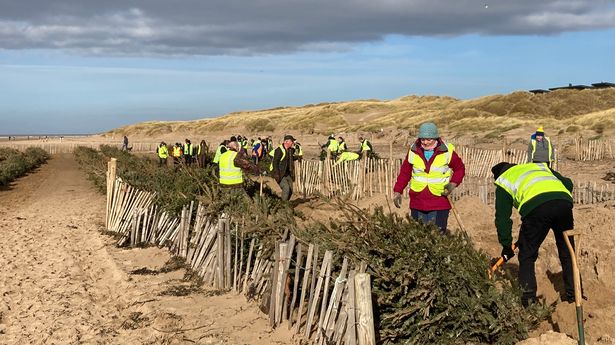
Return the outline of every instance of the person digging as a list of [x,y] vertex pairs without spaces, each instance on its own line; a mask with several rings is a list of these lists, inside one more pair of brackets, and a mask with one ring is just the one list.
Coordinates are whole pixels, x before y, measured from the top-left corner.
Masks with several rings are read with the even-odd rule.
[[513,206],[520,213],[522,222],[518,240],[515,244],[519,251],[518,257],[519,267],[518,279],[522,292],[521,302],[524,307],[537,302],[537,285],[535,273],[535,263],[538,257],[539,248],[551,229],[553,229],[560,261],[562,268],[565,293],[562,299],[568,302],[574,302],[574,291],[572,265],[571,257],[564,239],[564,231],[574,229],[572,192],[573,186],[572,181],[553,170],[545,163],[512,164],[507,162],[501,162],[492,167],[491,171],[495,180],[495,223],[497,230],[498,240],[502,247],[501,255],[505,262],[515,256],[512,240],[512,223],[511,216]]

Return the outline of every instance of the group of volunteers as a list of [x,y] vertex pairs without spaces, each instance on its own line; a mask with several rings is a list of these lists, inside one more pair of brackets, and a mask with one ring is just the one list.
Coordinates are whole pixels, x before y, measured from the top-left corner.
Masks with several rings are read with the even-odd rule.
[[[551,168],[555,158],[554,146],[541,127],[531,136],[528,147],[528,159],[526,164],[516,164],[501,162],[492,167],[495,187],[495,224],[499,241],[502,246],[501,256],[506,262],[515,256],[515,248],[518,248],[519,273],[518,278],[522,293],[521,303],[526,307],[537,302],[537,286],[534,266],[538,256],[539,249],[551,228],[553,230],[563,274],[565,293],[562,300],[574,302],[574,290],[572,274],[572,261],[564,239],[564,231],[574,229],[573,214],[572,181]],[[462,181],[465,174],[465,165],[455,150],[454,145],[445,142],[440,136],[434,123],[429,122],[420,125],[417,139],[411,146],[403,162],[393,190],[394,194],[393,202],[397,208],[401,207],[403,191],[409,183],[410,217],[423,223],[433,223],[442,234],[446,234],[449,212],[452,206],[449,196]],[[517,209],[521,216],[522,223],[517,242],[512,243],[512,208]]]
[[[540,247],[550,229],[553,229],[563,273],[565,292],[564,301],[574,301],[571,257],[565,246],[563,231],[573,229],[572,201],[572,181],[551,168],[555,158],[554,146],[541,127],[531,136],[528,148],[528,160],[526,164],[498,163],[491,169],[495,182],[495,223],[499,242],[502,246],[501,256],[507,261],[513,257],[518,248],[519,272],[518,276],[522,292],[522,305],[527,306],[536,302],[537,285],[534,267]],[[446,235],[449,213],[452,207],[450,195],[462,182],[465,175],[465,165],[454,146],[441,138],[436,124],[428,122],[420,125],[417,138],[410,146],[404,158],[393,189],[393,202],[397,209],[401,207],[403,190],[409,185],[409,214],[411,218],[425,224],[433,223],[442,235]],[[292,135],[284,135],[281,145],[275,146],[270,136],[254,140],[238,135],[223,141],[216,147],[212,162],[218,167],[220,185],[234,190],[243,190],[244,172],[256,175],[271,175],[282,189],[281,198],[286,201],[291,200],[295,175],[293,162],[303,158],[303,147]],[[175,165],[198,163],[199,167],[206,167],[209,147],[203,139],[195,149],[187,138],[184,144],[177,143],[169,148],[163,141],[157,150],[161,165],[165,164],[168,157],[172,157]],[[361,136],[358,150],[350,152],[344,138],[331,135],[321,147],[329,159],[335,160],[335,164],[371,156],[374,151],[372,144]],[[517,241],[513,245],[511,216],[513,207],[520,213],[522,222]],[[270,162],[267,167],[263,167],[266,160]]]
[[360,135],[359,140],[359,148],[355,151],[349,151],[344,137],[340,136],[336,139],[334,135],[330,135],[328,138],[326,143],[321,146],[325,153],[330,159],[335,160],[335,164],[339,164],[346,161],[353,161],[365,156],[372,158],[374,154],[374,150],[372,145],[369,140]]
[[189,166],[196,162],[199,167],[205,167],[207,163],[207,156],[209,149],[207,142],[203,139],[195,148],[189,139],[185,139],[183,144],[177,142],[173,145],[169,146],[164,141],[159,144],[156,150],[159,160],[159,166],[166,166],[169,157],[171,157],[176,170],[181,163]]

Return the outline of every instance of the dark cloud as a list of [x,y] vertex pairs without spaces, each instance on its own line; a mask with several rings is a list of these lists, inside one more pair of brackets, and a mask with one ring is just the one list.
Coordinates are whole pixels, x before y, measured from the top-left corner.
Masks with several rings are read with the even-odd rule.
[[153,55],[194,54],[211,55],[226,54],[235,55],[283,53],[340,43],[348,43],[378,40],[389,34],[417,36],[451,36],[467,34],[510,35],[556,34],[562,32],[603,29],[615,27],[615,0],[482,0],[241,0],[218,0],[214,1],[192,0],[177,1],[159,0],[124,1],[108,0],[18,0],[0,1],[0,48],[13,49],[47,48],[74,51],[84,54],[107,55]]

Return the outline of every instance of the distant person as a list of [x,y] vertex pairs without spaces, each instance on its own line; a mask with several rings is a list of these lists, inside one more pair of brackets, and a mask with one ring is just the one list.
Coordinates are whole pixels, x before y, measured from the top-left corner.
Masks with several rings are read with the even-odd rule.
[[546,163],[550,168],[555,159],[554,147],[549,137],[546,137],[542,126],[540,126],[535,133],[531,136],[530,141],[528,147],[528,157],[527,162],[542,163]]
[[338,157],[334,165],[337,165],[342,163],[343,162],[358,160],[360,157],[360,155],[359,154],[355,152],[351,152],[347,151],[348,152],[342,152]]
[[184,161],[187,166],[190,166],[192,162],[193,156],[193,147],[190,140],[185,138],[185,142],[183,146],[183,155]]
[[229,141],[227,140],[222,140],[224,141],[220,143],[217,148],[213,159],[213,163],[218,164],[220,159],[221,155],[227,151],[227,146],[229,143]]
[[182,147],[180,143],[177,142],[173,147],[172,155],[173,157],[173,163],[176,170],[179,166],[180,165],[183,153]]
[[326,149],[329,155],[330,155],[330,159],[335,159],[337,155],[339,147],[338,141],[335,139],[334,135],[330,135],[328,138],[327,142],[323,145],[321,147],[322,149]]
[[337,154],[339,155],[342,153],[347,151],[347,146],[345,141],[343,137],[341,136],[339,136],[338,139],[338,147]]
[[446,144],[441,140],[436,125],[431,122],[420,124],[418,138],[410,148],[406,157],[403,161],[394,188],[394,204],[397,208],[401,207],[403,191],[410,181],[410,217],[425,224],[434,223],[442,234],[447,233],[447,223],[451,205],[447,197],[462,181],[465,174],[465,166],[452,144]]
[[[124,136],[123,139],[123,144],[121,150],[124,151],[128,151],[128,140],[127,136]],[[63,138],[62,136],[61,139]]]
[[206,141],[202,139],[198,147],[197,154],[198,167],[204,168],[207,164],[207,157],[209,153],[209,147]]
[[303,152],[302,145],[297,141],[295,141],[294,146],[294,160],[298,161],[302,161],[304,153]]
[[294,155],[294,146],[295,138],[291,135],[285,135],[283,143],[269,154],[272,158],[272,162],[270,168],[272,176],[282,189],[282,200],[287,201],[291,198],[293,191],[293,182],[295,178],[294,171],[293,157]]
[[167,164],[167,159],[169,155],[168,147],[167,146],[165,142],[161,142],[157,148],[157,152],[159,159],[159,167],[166,166]]
[[[496,185],[495,196],[495,223],[497,230],[498,240],[502,246],[501,254],[505,261],[510,260],[514,255],[512,235],[512,223],[511,216],[513,207],[517,209],[521,217],[521,226],[517,243],[519,250],[519,270],[518,274],[519,284],[522,290],[522,303],[525,307],[536,302],[537,283],[535,273],[535,263],[538,257],[540,247],[550,230],[553,229],[560,262],[562,269],[565,292],[564,301],[574,302],[574,292],[571,257],[566,245],[563,232],[574,228],[573,214],[572,181],[551,169],[544,163],[513,164],[506,162],[501,162],[491,168]],[[570,239],[573,245],[575,240]]]
[[371,157],[373,154],[373,147],[371,143],[365,138],[361,136],[360,138],[359,136],[360,146],[359,153],[362,157],[366,156]]
[[263,159],[263,154],[265,145],[266,145],[260,137],[253,144],[251,154],[253,162],[256,164]]

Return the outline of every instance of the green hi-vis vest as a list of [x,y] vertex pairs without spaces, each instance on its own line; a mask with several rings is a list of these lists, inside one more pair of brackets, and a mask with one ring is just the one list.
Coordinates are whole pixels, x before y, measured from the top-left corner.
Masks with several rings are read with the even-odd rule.
[[220,175],[219,180],[221,184],[226,185],[234,185],[243,183],[243,177],[241,169],[234,165],[234,160],[237,155],[236,151],[229,150],[222,154],[221,154],[219,162],[219,173]]
[[[543,140],[547,140],[546,141],[548,145],[548,158],[549,162],[552,162],[553,160],[553,150],[550,138],[545,136],[544,138],[543,136]],[[535,139],[531,139],[532,151],[532,157],[531,157],[533,160],[536,150],[536,141]]]
[[448,151],[441,153],[433,153],[436,155],[430,167],[429,173],[426,172],[426,166],[424,160],[418,155],[411,150],[409,150],[408,161],[412,166],[412,175],[410,183],[410,189],[415,192],[420,192],[427,187],[431,193],[436,196],[441,196],[444,190],[445,185],[449,183],[452,172],[448,165],[451,161],[454,150],[454,146],[451,144],[446,144]]
[[167,146],[163,145],[164,146],[159,146],[158,151],[158,156],[163,159],[166,159],[168,156],[168,150]]
[[[268,153],[272,158],[272,162],[270,163],[269,170],[272,171],[273,171],[273,159],[276,149],[272,150]],[[280,160],[280,161],[284,160],[286,152],[286,149],[282,146],[284,145],[280,145],[279,147],[282,151],[282,156]]]
[[495,181],[495,185],[499,186],[512,196],[513,200],[513,205],[516,209],[520,210],[526,202],[541,194],[551,192],[563,192],[572,197],[572,194],[566,188],[562,182],[553,174],[545,163],[529,163],[516,165],[508,169]]
[[339,148],[339,144],[338,143],[335,139],[330,139],[332,140],[329,140],[328,150],[333,153],[335,153],[337,152]]
[[361,144],[361,152],[367,151],[371,150],[370,145],[369,147],[368,141],[366,138]]
[[220,158],[222,154],[221,150],[226,146],[223,145],[219,145],[216,151],[213,161],[213,163],[219,163],[220,159]]
[[247,150],[249,148],[249,144],[248,140],[243,140],[242,143],[242,147]]

